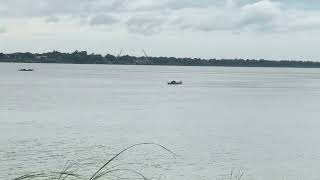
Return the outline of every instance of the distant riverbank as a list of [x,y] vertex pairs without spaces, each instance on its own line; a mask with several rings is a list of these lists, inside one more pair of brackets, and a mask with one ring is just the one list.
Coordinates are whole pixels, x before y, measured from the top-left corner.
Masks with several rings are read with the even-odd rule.
[[252,59],[211,59],[189,58],[163,57],[139,57],[126,55],[122,56],[117,56],[109,54],[104,56],[100,54],[89,54],[85,51],[76,51],[72,53],[63,53],[56,51],[52,51],[54,52],[42,53],[42,54],[26,52],[27,53],[12,53],[10,54],[0,53],[0,62],[32,63],[54,63],[77,64],[98,64],[131,65],[155,65],[178,66],[212,66],[235,67],[279,67],[302,68],[320,68],[320,62],[310,61],[280,60],[282,61],[259,59],[260,60]]

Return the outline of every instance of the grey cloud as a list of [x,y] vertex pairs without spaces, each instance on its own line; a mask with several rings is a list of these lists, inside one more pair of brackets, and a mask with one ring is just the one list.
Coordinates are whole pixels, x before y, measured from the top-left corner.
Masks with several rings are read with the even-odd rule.
[[91,18],[90,20],[90,24],[93,25],[110,25],[115,23],[119,21],[118,19],[110,15],[102,14],[98,15],[97,15]]
[[207,6],[208,2],[195,2],[192,0],[161,0],[163,1],[156,0],[107,0],[109,1],[101,0],[37,0],[0,0],[0,14],[3,16],[18,16],[22,17],[31,16],[33,17],[42,16],[73,15],[74,16],[81,14],[89,14],[102,13],[119,12],[150,11],[156,10],[171,9],[179,9],[186,8],[203,7]]
[[[178,12],[178,16],[182,19],[178,25],[183,29],[190,29],[196,31],[235,31],[239,32],[244,31],[273,32],[279,32],[292,31],[306,29],[310,26],[315,27],[319,27],[320,23],[320,13],[315,13],[311,15],[306,15],[305,11],[298,11],[292,12],[279,2],[268,0],[263,0],[245,4],[238,1],[228,0],[224,7],[215,7],[192,9],[188,9]],[[297,12],[303,14],[302,18],[297,16]],[[310,21],[306,23],[302,23],[302,19]]]
[[240,22],[242,25],[253,24],[262,24],[271,22],[275,20],[282,15],[282,11],[277,3],[273,3],[270,1],[266,0],[257,3],[246,5],[241,8],[240,9]]
[[275,32],[281,32],[296,31],[307,30],[313,28],[320,28],[320,13],[317,12],[313,13],[309,13],[303,10],[290,9],[284,4],[279,1],[278,2],[269,0],[264,0],[250,5],[245,5],[242,9],[244,13],[243,18],[240,25],[250,25],[254,24],[260,31]]
[[[173,29],[177,31],[187,30],[198,31],[230,31],[235,32],[248,31],[271,32],[298,31],[312,29],[320,29],[320,13],[314,10],[305,11],[305,7],[298,6],[297,0],[228,0],[203,0],[199,1],[189,0],[110,0],[12,0],[0,0],[0,16],[22,18],[30,17],[37,18],[44,18],[47,23],[56,22],[63,18],[68,18],[81,23],[93,25],[111,25],[117,23],[122,24],[127,28],[129,32],[148,35],[164,31]],[[289,6],[290,2],[294,2],[295,6]],[[314,4],[319,1],[311,0]]]
[[[206,3],[205,1],[198,2],[193,0],[161,0],[163,1],[155,0],[130,0],[125,1],[121,1],[126,3],[121,7],[123,7],[128,11],[148,11],[167,10],[175,10],[187,8],[207,7],[210,3]],[[212,0],[211,3],[212,5]]]
[[55,23],[59,22],[60,19],[58,17],[54,16],[50,16],[46,18],[46,22],[51,23]]
[[141,16],[136,16],[138,17],[133,17],[129,19],[126,23],[127,27],[130,32],[146,35],[150,35],[161,32],[163,26],[165,22],[165,20],[163,17],[159,17]]
[[251,4],[246,5],[240,8],[240,13],[239,18],[236,24],[237,28],[246,28],[250,27],[254,30],[267,31],[272,31],[277,25],[277,21],[281,20],[283,17],[283,13],[284,13],[280,6],[280,4],[272,2],[268,0],[265,0]]
[[0,12],[2,16],[30,17],[58,16],[63,15],[78,16],[82,14],[91,14],[97,12],[99,6],[104,5],[105,8],[107,4],[111,8],[112,4],[113,4],[112,0],[107,2],[103,3],[99,0],[66,0],[68,1],[62,0],[22,0],[24,1],[18,0],[0,0],[0,6],[2,9]]
[[285,27],[284,25],[282,31],[290,31],[288,30],[295,31],[300,31],[311,30],[320,29],[320,13],[313,14],[297,12],[290,12],[290,15],[287,16],[288,22]]

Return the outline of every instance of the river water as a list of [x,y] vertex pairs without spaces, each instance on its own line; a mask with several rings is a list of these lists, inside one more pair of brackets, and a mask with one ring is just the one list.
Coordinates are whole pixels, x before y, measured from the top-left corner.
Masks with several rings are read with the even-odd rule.
[[[320,95],[320,71],[316,69],[258,68],[192,67],[138,66],[85,65],[0,63],[0,179],[9,179],[32,172],[44,172],[61,171],[66,165],[77,162],[74,167],[77,173],[89,177],[107,160],[122,149],[133,144],[145,142],[160,143],[180,156],[175,156],[158,147],[150,145],[139,146],[126,152],[112,163],[124,169],[134,169],[151,178],[177,180],[235,179],[242,174],[242,179],[254,180],[319,179],[320,155],[320,113],[319,109]],[[177,86],[170,86],[165,83],[171,80],[182,80],[185,84]],[[34,68],[35,72],[17,72],[21,68]],[[122,173],[109,177],[126,176]]]

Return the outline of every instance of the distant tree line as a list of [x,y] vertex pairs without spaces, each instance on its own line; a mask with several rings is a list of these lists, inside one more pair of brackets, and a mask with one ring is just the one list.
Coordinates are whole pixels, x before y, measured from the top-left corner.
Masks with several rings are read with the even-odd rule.
[[23,53],[12,53],[10,54],[0,53],[0,62],[6,62],[29,63],[59,63],[82,64],[112,64],[135,65],[158,65],[181,66],[216,66],[239,67],[285,67],[308,68],[320,68],[320,62],[306,61],[293,61],[285,60],[279,61],[269,60],[259,59],[261,60],[249,59],[210,59],[188,58],[164,57],[138,57],[126,55],[124,56],[116,56],[109,54],[103,56],[99,54],[89,54],[85,51],[76,51],[72,53],[63,53],[56,51],[45,53],[40,54],[36,53],[34,54],[29,52]]

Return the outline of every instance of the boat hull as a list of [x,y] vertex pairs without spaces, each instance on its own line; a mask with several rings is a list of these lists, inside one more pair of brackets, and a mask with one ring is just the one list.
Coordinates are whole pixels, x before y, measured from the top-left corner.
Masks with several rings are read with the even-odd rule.
[[168,82],[168,85],[182,85],[184,83],[181,81],[177,82],[173,81],[174,82]]

